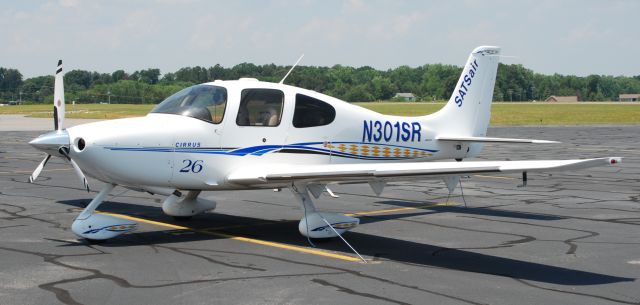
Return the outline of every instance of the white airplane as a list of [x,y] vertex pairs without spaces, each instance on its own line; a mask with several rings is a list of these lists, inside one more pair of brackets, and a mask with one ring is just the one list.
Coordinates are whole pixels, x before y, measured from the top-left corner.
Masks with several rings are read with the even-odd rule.
[[558,143],[551,141],[486,137],[500,49],[492,46],[481,46],[472,51],[448,103],[436,113],[419,117],[406,117],[383,115],[316,92],[283,84],[264,82],[249,78],[229,81],[216,81],[189,87],[169,97],[158,105],[145,117],[121,119],[91,123],[63,129],[65,115],[62,64],[60,60],[55,77],[54,112],[55,130],[32,140],[31,145],[47,154],[30,178],[31,183],[37,178],[51,156],[61,157],[69,161],[89,192],[86,174],[107,184],[74,221],[71,227],[74,233],[91,241],[107,239],[135,229],[136,223],[115,217],[94,212],[115,186],[167,196],[162,205],[164,213],[176,217],[189,217],[215,208],[217,202],[199,197],[202,191],[289,188],[306,213],[299,224],[300,234],[312,238],[329,238],[338,236],[358,225],[360,220],[342,214],[318,212],[312,201],[326,191],[333,195],[326,185],[346,183],[368,183],[378,196],[389,181],[428,179],[444,180],[450,192],[458,185],[461,174],[522,172],[525,181],[527,172],[572,170],[621,163],[621,158],[614,157],[573,160],[502,161],[461,161],[479,154],[484,143]]

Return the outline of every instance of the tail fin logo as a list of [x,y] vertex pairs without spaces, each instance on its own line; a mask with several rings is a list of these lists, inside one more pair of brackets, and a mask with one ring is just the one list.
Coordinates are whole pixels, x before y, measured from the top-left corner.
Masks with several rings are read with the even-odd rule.
[[471,85],[473,79],[477,73],[478,65],[476,60],[474,58],[474,61],[470,63],[468,73],[464,75],[463,79],[458,89],[458,94],[455,98],[455,103],[460,107],[462,106],[465,96],[468,92],[469,88]]

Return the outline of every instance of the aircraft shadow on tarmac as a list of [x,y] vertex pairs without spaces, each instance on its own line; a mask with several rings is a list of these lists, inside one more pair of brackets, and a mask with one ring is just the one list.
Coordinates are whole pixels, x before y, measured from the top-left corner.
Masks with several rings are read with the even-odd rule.
[[[572,269],[501,257],[455,249],[444,249],[438,246],[355,232],[347,232],[344,236],[362,255],[403,263],[507,277],[524,280],[563,285],[594,285],[633,281],[634,279]],[[298,233],[298,220],[286,220],[269,223],[263,219],[211,213],[196,216],[189,221],[176,222],[171,217],[164,214],[159,207],[143,206],[122,202],[106,201],[101,207],[101,211],[125,214],[150,220],[180,225],[202,230],[214,227],[230,227],[215,232],[252,238],[273,242],[304,247],[308,246],[306,239]],[[123,247],[143,245],[153,245],[224,239],[223,237],[178,230],[165,229],[153,231],[128,233],[102,243],[102,247]],[[362,218],[362,224],[434,213],[432,210],[418,213],[388,215]],[[321,249],[351,254],[345,246],[338,238],[316,244]],[[60,203],[83,208],[87,204],[88,200],[67,200]],[[77,243],[71,243],[65,246],[84,245]],[[461,209],[467,212],[475,208]]]
[[403,207],[414,207],[420,210],[428,210],[435,213],[448,212],[462,214],[513,218],[521,219],[536,220],[548,221],[566,219],[566,217],[544,214],[515,211],[500,210],[484,207],[476,207],[470,206],[466,208],[452,205],[451,206],[437,205],[422,207],[417,206],[415,202],[409,202],[394,200],[386,200],[375,202],[382,204]]

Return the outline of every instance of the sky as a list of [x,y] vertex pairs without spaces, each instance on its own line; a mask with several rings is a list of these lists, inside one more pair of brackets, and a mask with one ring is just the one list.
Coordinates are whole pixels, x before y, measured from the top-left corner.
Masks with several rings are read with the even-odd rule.
[[66,70],[80,69],[108,73],[121,69],[130,73],[139,69],[159,68],[162,73],[173,72],[185,66],[211,66],[218,64],[228,67],[241,63],[292,65],[301,54],[306,55],[300,65],[331,66],[338,64],[357,67],[368,66],[384,70],[404,65],[414,67],[426,64],[441,63],[462,66],[472,49],[480,45],[497,45],[502,47],[503,64],[521,64],[536,72],[545,74],[604,75],[640,75],[640,28],[639,24],[640,0],[575,0],[545,0],[525,1],[494,0],[472,1],[336,0],[208,1],[192,0],[84,1],[76,0],[22,1],[0,0],[0,67],[20,69],[25,78],[53,74],[58,58],[63,59]]

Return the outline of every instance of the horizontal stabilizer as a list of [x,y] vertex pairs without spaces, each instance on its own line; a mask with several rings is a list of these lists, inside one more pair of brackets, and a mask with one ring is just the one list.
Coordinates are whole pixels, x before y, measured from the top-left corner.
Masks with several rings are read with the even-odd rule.
[[435,140],[442,141],[467,142],[490,143],[519,143],[542,144],[552,144],[559,143],[561,142],[555,141],[528,139],[505,138],[485,137],[459,136],[438,136]]

